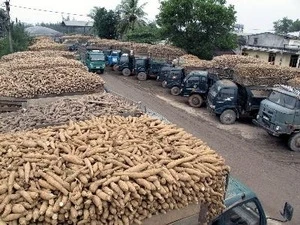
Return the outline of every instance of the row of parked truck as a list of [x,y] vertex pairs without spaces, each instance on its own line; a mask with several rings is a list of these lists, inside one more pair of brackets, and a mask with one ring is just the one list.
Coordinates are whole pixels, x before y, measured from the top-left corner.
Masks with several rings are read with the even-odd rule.
[[255,124],[266,130],[270,135],[280,137],[287,138],[290,149],[294,151],[300,151],[300,91],[295,88],[282,85],[275,86],[247,86],[237,83],[234,78],[235,72],[230,68],[221,69],[217,68],[212,68],[208,69],[204,68],[188,70],[181,67],[174,66],[169,62],[153,59],[148,56],[134,55],[133,52],[128,53],[124,53],[120,50],[101,50],[94,47],[86,47],[80,51],[81,59],[87,66],[90,71],[104,73],[105,66],[119,72],[125,76],[135,75],[139,81],[143,81],[150,78],[158,80],[164,88],[169,88],[172,95],[180,95],[188,98],[189,105],[193,107],[200,107],[206,105],[209,111],[219,117],[221,123],[229,125],[234,123],[238,118],[251,118]]
[[200,107],[205,104],[210,112],[218,116],[222,124],[233,124],[239,118],[245,117],[253,119],[254,124],[261,127],[267,131],[270,135],[287,139],[289,148],[294,151],[300,151],[300,91],[296,88],[283,85],[269,86],[247,86],[235,82],[234,75],[234,71],[229,68],[221,71],[214,69],[192,71],[185,76],[182,68],[173,69],[172,67],[168,75],[163,75],[164,78],[158,77],[164,87],[170,88],[170,93],[174,95],[180,95],[188,97],[188,102],[191,107]]

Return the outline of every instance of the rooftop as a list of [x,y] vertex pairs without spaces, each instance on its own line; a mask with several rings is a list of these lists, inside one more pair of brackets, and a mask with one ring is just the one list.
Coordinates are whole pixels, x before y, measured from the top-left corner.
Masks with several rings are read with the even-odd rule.
[[74,20],[70,21],[62,21],[62,25],[64,26],[77,27],[91,27],[93,26],[93,22],[91,21],[77,21]]

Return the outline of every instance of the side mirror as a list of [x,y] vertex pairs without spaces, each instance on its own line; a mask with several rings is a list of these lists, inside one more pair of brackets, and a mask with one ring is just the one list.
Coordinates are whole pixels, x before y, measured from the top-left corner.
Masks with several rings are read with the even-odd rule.
[[283,212],[281,212],[282,217],[287,221],[291,221],[291,220],[293,216],[293,208],[287,201],[284,206]]

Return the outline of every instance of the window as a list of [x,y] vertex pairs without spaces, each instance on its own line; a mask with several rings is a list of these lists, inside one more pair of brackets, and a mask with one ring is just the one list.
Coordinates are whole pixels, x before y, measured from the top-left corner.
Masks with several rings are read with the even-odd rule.
[[297,55],[291,55],[290,64],[289,66],[292,67],[297,67],[297,64],[299,56]]
[[258,38],[254,38],[253,44],[256,45],[258,44]]
[[270,101],[282,106],[290,109],[294,109],[296,105],[297,101],[298,100],[294,97],[286,95],[276,91],[274,91],[270,94],[269,99]]
[[224,224],[229,225],[261,225],[261,221],[259,209],[254,201],[250,201],[243,203],[225,212],[224,217]]
[[269,63],[274,64],[275,63],[276,53],[269,53],[269,57],[268,62],[271,62]]
[[224,88],[226,89],[222,89],[220,92],[219,97],[223,99],[234,97],[235,90],[234,89]]
[[198,76],[192,76],[190,77],[186,80],[187,84],[186,82],[186,87],[190,88],[188,87],[194,87],[194,85],[198,85],[200,80],[200,77]]

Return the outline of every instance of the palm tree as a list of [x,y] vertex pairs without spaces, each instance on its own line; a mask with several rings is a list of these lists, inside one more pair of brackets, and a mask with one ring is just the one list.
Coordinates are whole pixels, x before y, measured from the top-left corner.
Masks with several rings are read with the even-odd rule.
[[144,8],[147,3],[142,3],[144,4],[139,5],[139,0],[122,0],[120,5],[118,5],[117,10],[120,13],[121,19],[119,26],[120,34],[124,34],[131,30],[131,31],[135,29],[136,27],[141,26],[146,24],[146,21],[145,16],[148,15],[144,12]]

